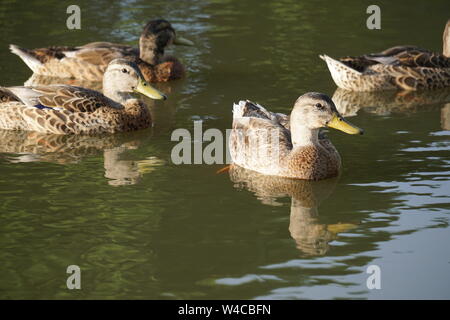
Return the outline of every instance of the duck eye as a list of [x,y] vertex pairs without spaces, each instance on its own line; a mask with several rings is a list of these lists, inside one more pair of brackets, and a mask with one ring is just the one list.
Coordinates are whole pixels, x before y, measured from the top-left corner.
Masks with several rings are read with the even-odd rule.
[[315,107],[320,110],[324,110],[325,108],[322,104],[318,103],[314,105],[316,106]]
[[125,68],[123,68],[122,71],[124,73],[128,73],[127,69]]

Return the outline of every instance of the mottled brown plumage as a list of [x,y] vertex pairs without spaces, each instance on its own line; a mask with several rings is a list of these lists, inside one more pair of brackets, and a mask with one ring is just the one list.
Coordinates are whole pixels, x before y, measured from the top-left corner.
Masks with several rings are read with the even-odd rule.
[[136,59],[138,65],[146,80],[150,82],[166,82],[182,78],[185,76],[185,69],[184,67],[177,58],[170,56],[166,56],[163,60],[154,66],[146,62],[141,59]]
[[19,56],[30,68],[35,74],[64,78],[72,78],[90,81],[101,81],[107,66],[113,59],[124,58],[137,64],[144,76],[146,81],[153,82],[164,82],[180,78],[185,75],[185,68],[178,59],[164,55],[164,49],[172,43],[191,45],[190,41],[177,37],[175,31],[167,20],[151,20],[144,28],[139,41],[139,49],[125,45],[107,42],[95,42],[76,47],[54,46],[46,48],[30,49],[21,48],[15,45],[10,46],[11,51]]
[[66,85],[58,85],[31,87],[18,87],[0,88],[0,95],[2,99],[0,106],[0,128],[12,130],[27,130],[47,133],[64,134],[87,134],[138,130],[151,126],[150,112],[143,101],[131,97],[130,93],[137,90],[155,99],[161,99],[166,97],[145,83],[139,70],[135,64],[123,59],[116,59],[109,64],[103,82],[104,94],[96,91],[79,87]]
[[230,153],[234,164],[263,174],[309,180],[319,180],[337,176],[340,171],[341,163],[339,154],[329,139],[319,133],[319,129],[326,126],[333,127],[351,134],[362,133],[362,130],[349,124],[339,115],[332,100],[324,94],[316,93],[307,93],[298,98],[295,104],[290,116],[270,112],[261,106],[248,101],[241,101],[233,107],[233,126],[230,138]]
[[414,46],[396,46],[385,50],[379,53],[371,54],[355,57],[347,56],[337,60],[325,55],[320,56],[327,64],[333,79],[338,87],[348,90],[357,91],[368,91],[398,89],[408,90],[429,89],[438,89],[450,86],[450,19],[446,25],[443,36],[443,53],[438,53],[434,52]]

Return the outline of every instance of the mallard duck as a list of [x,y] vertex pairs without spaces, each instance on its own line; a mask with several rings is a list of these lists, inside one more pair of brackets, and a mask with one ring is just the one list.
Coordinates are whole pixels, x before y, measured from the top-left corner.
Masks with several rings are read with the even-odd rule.
[[329,139],[318,131],[323,127],[331,127],[345,132],[349,134],[362,134],[363,130],[345,121],[338,112],[333,102],[326,94],[311,92],[298,97],[290,116],[270,112],[260,105],[249,101],[241,101],[233,107],[233,122],[229,145],[232,162],[237,165],[263,174],[309,180],[319,180],[337,176],[340,171],[341,163],[339,154]]
[[68,134],[88,134],[137,130],[151,126],[150,113],[144,102],[132,97],[131,93],[138,92],[154,99],[167,99],[164,95],[145,82],[141,73],[135,64],[125,59],[114,59],[108,66],[103,79],[103,86],[104,94],[96,91],[80,87],[65,85],[56,85],[32,87],[0,87],[0,128],[14,130],[28,130],[47,133]]
[[164,55],[165,48],[170,44],[193,45],[191,41],[176,35],[175,31],[168,21],[162,19],[149,21],[144,28],[139,40],[139,49],[125,45],[107,42],[93,42],[79,47],[57,46],[34,49],[21,48],[15,45],[10,45],[11,52],[19,56],[33,72],[38,74],[63,78],[73,78],[91,81],[101,81],[109,62],[116,58],[126,58],[136,63],[140,69],[146,81],[151,82],[163,82],[181,78],[185,73],[185,69],[179,60],[174,57]]
[[422,89],[431,89],[442,88],[450,86],[450,20],[447,21],[443,36],[443,54],[436,53],[414,46],[398,46],[387,49],[379,53],[365,55],[357,57],[345,57],[337,60],[325,55],[320,56],[327,64],[333,79],[337,86],[344,89],[355,91],[369,91],[395,89],[413,90]]

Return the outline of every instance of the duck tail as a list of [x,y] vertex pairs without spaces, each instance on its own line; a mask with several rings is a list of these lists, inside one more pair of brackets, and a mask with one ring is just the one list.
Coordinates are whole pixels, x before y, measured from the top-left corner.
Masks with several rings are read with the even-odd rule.
[[344,72],[358,74],[356,75],[361,75],[361,72],[357,70],[338,60],[332,58],[324,54],[323,55],[319,55],[320,58],[326,62],[329,69],[332,74],[338,72],[336,73],[340,73]]
[[250,117],[256,117],[266,119],[271,119],[271,113],[266,110],[265,108],[258,104],[250,101],[248,100],[241,100],[238,104],[234,104],[233,107],[233,117],[235,118]]
[[331,75],[333,79],[337,86],[344,89],[348,89],[352,90],[352,83],[357,79],[362,77],[362,73],[359,71],[340,61],[332,58],[324,54],[319,56],[322,59],[326,62]]
[[14,54],[18,55],[25,63],[34,73],[38,73],[38,71],[42,65],[42,62],[37,59],[33,54],[31,50],[19,47],[17,45],[11,44],[9,47],[10,51]]
[[241,118],[244,116],[246,101],[242,100],[237,103],[234,103],[233,106],[233,118]]
[[20,101],[20,99],[12,92],[7,88],[5,87],[1,87],[0,85],[0,104],[5,102]]

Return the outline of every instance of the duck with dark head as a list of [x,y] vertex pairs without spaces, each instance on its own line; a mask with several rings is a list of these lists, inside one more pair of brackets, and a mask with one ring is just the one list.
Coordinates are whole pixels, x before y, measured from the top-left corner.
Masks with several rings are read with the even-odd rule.
[[164,52],[167,46],[174,44],[193,46],[193,42],[177,35],[171,24],[163,19],[149,21],[144,28],[139,41],[139,48],[126,45],[108,42],[94,42],[75,47],[61,46],[56,46],[34,49],[21,48],[15,45],[10,45],[11,52],[19,56],[35,74],[63,78],[80,79],[90,81],[101,81],[109,63],[116,58],[124,58],[135,62],[140,69],[146,81],[153,82],[164,82],[180,78],[185,75],[185,68],[176,57],[166,56]]

